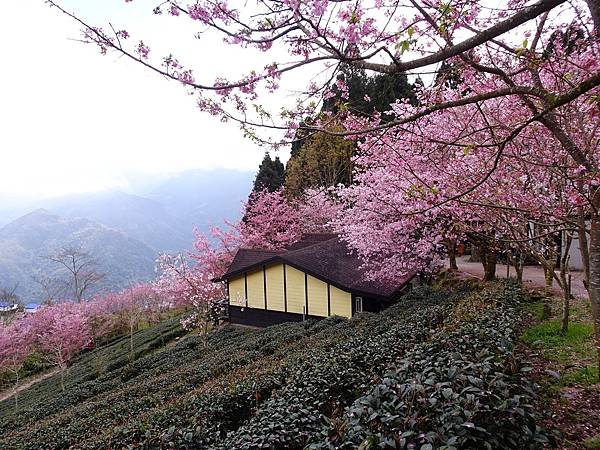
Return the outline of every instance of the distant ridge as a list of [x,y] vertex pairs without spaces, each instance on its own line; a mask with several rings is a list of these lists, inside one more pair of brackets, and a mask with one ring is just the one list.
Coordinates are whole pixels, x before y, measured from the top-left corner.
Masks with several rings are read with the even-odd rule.
[[9,208],[0,208],[0,286],[19,284],[18,293],[28,301],[37,299],[37,286],[32,280],[32,274],[38,271],[51,271],[52,267],[40,256],[47,256],[58,248],[73,244],[81,245],[98,258],[108,276],[101,289],[118,289],[134,281],[154,278],[155,259],[159,253],[187,251],[192,247],[194,226],[205,232],[212,226],[223,224],[224,220],[234,221],[240,219],[242,206],[251,190],[255,173],[222,169],[216,170],[190,170],[154,185],[151,189],[134,194],[113,190],[95,193],[79,194],[21,204],[2,199]]
[[97,258],[99,270],[107,275],[95,291],[119,289],[137,281],[148,280],[153,277],[156,252],[141,242],[129,237],[125,233],[86,219],[71,219],[58,216],[44,209],[38,209],[21,217],[0,229],[0,285],[11,286],[18,284],[17,294],[26,302],[35,302],[42,299],[40,290],[33,278],[34,273],[41,273],[47,276],[55,275],[57,266],[44,257],[55,254],[61,247],[78,246]]

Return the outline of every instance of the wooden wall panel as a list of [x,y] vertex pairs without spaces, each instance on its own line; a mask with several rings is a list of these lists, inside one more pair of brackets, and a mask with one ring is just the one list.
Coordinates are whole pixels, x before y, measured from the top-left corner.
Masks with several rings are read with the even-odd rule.
[[330,286],[331,315],[336,315],[350,318],[352,315],[352,297],[351,293],[342,290],[334,286]]
[[246,301],[245,288],[245,280],[243,275],[236,278],[229,279],[229,300],[230,304],[245,306]]
[[327,283],[320,280],[309,275],[307,280],[308,294],[308,314],[323,317],[328,317],[328,300]]
[[284,294],[284,268],[283,264],[278,264],[278,265],[267,267],[265,273],[266,277],[267,295],[267,310],[285,311]]
[[260,270],[253,272],[247,273],[247,288],[248,306],[255,308],[265,308],[264,276],[262,268]]
[[287,265],[285,266],[286,274],[287,306],[288,312],[301,314],[304,313],[305,299],[305,273]]

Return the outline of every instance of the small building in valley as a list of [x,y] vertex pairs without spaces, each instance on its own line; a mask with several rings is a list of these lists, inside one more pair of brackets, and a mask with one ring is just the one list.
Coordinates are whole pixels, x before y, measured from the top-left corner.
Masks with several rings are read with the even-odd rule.
[[39,308],[40,305],[36,303],[29,303],[25,305],[25,309],[24,309],[26,313],[32,313],[36,312]]
[[6,302],[2,301],[1,303],[0,301],[0,313],[13,313],[17,311],[18,309],[18,304],[10,302]]
[[321,318],[335,315],[349,317],[363,311],[377,312],[388,305],[404,290],[408,289],[414,275],[407,276],[394,285],[366,280],[363,263],[357,256],[350,253],[347,247],[337,236],[330,234],[310,234],[284,251],[275,251],[240,248],[226,273],[218,281],[226,282],[228,291],[229,316],[232,323],[256,326],[267,326],[288,321],[300,321],[310,318]]

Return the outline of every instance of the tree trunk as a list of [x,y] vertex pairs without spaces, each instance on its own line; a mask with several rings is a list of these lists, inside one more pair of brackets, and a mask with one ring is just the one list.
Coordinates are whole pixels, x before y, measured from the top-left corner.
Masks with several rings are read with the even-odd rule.
[[456,258],[456,240],[454,239],[448,239],[446,242],[447,249],[448,253],[450,270],[456,271],[458,268]]
[[578,232],[578,243],[582,261],[584,270],[584,284],[585,288],[589,291],[590,275],[590,259],[587,235],[586,233],[585,214],[583,208],[579,208],[578,215],[578,224],[577,228]]
[[[507,264],[511,264],[515,271],[516,281],[521,284],[523,280],[523,275],[524,257],[523,253],[519,251],[517,256],[515,256],[510,249],[507,253]],[[509,272],[509,270],[507,266],[507,275]],[[507,277],[508,279],[508,274]]]
[[469,261],[470,262],[482,262],[479,246],[475,245],[471,245],[471,255]]
[[65,390],[64,380],[64,376],[65,368],[61,368],[60,379],[61,389],[63,393]]
[[565,279],[563,281],[565,287],[563,293],[564,297],[563,298],[563,307],[561,325],[561,331],[564,335],[568,332],[568,328],[570,311],[571,284],[571,275],[569,275],[568,278],[565,275]]
[[482,262],[484,270],[484,281],[492,281],[496,280],[496,268],[497,258],[495,253],[488,248],[481,248]]
[[514,266],[516,274],[516,278],[519,283],[522,284],[523,280],[524,257],[524,256],[523,252],[522,254],[520,251],[519,254],[518,258],[515,258]]
[[553,276],[553,266],[544,265],[544,269],[545,283],[544,289],[544,293],[547,297],[551,297],[552,295],[552,288],[554,279]]
[[548,319],[551,315],[551,304],[553,279],[553,272],[554,266],[544,265],[544,272],[545,280],[544,295],[542,316],[542,320]]
[[15,379],[16,379],[14,387],[14,393],[15,413],[19,412],[18,411],[18,391],[19,377],[19,373],[18,369],[15,373]]
[[587,4],[594,23],[594,32],[596,37],[600,37],[600,2],[597,0],[586,0]]
[[589,290],[594,328],[594,337],[598,361],[599,373],[599,382],[600,380],[600,217],[595,215],[592,219],[590,233],[590,275]]
[[133,330],[134,326],[131,322],[130,324],[130,334],[129,338],[130,344],[130,360],[133,360],[133,353],[134,349],[133,340]]
[[572,244],[572,238],[571,234],[567,232],[563,232],[563,244],[561,249],[560,268],[560,277],[563,293],[563,302],[561,326],[561,331],[564,335],[568,332],[568,328],[570,311],[571,285],[571,276],[569,272],[570,249]]

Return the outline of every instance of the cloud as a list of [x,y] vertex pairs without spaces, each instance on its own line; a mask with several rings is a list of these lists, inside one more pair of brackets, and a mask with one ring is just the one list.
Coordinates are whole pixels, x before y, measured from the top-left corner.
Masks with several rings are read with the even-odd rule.
[[[0,38],[4,44],[0,52],[4,67],[0,75],[0,193],[23,193],[46,196],[116,187],[127,188],[127,173],[157,174],[174,173],[185,169],[221,167],[248,170],[256,170],[264,151],[245,139],[234,125],[221,123],[197,110],[193,100],[180,85],[168,82],[133,63],[111,55],[102,57],[91,47],[72,40],[80,35],[78,25],[50,8],[41,0],[3,0],[3,13],[0,17]],[[65,4],[73,8],[83,5],[82,15],[103,24],[112,13],[115,21],[124,23],[137,34],[164,46],[156,51],[165,51],[178,40],[187,38],[194,31],[166,18],[160,18],[123,6],[122,0],[82,1],[71,0]],[[225,50],[236,56],[237,49],[224,50],[210,40],[188,41],[187,45],[175,47],[186,57],[197,62],[197,71],[211,81],[217,70],[240,70],[240,58],[222,58]]]

